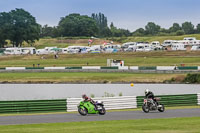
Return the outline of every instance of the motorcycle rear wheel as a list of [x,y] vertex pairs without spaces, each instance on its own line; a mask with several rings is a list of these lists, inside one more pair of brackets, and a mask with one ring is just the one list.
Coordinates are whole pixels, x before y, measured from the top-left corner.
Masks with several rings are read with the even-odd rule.
[[165,108],[163,104],[161,104],[159,105],[163,107],[159,107],[158,110],[160,112],[164,112],[165,110]]
[[83,116],[87,115],[88,113],[86,108],[83,108],[83,109],[79,107],[78,110],[79,114],[81,114]]
[[145,104],[142,105],[142,110],[146,113],[148,113],[150,111],[149,107]]

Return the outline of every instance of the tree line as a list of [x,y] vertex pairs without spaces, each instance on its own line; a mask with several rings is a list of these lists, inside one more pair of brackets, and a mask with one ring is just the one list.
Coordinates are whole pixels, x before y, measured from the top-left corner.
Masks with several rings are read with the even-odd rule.
[[178,23],[174,23],[169,29],[162,28],[158,25],[153,22],[148,22],[145,28],[140,28],[133,32],[131,32],[127,29],[119,28],[116,27],[112,21],[110,25],[108,25],[108,21],[106,16],[102,13],[97,13],[99,14],[94,13],[89,16],[85,15],[81,15],[77,13],[70,14],[66,16],[61,18],[57,26],[52,27],[47,25],[42,26],[36,22],[36,19],[28,12],[23,9],[16,9],[9,12],[0,12],[0,47],[4,47],[8,42],[9,39],[10,43],[17,47],[22,45],[25,42],[31,45],[38,39],[44,37],[77,37],[84,36],[89,37],[93,36],[100,37],[117,37],[138,36],[169,35],[178,35],[189,34],[200,33],[200,23],[196,27],[190,22],[185,22],[180,25]]
[[182,25],[177,24],[179,23],[173,23],[173,24],[169,29],[161,28],[162,27],[158,25],[153,22],[148,22],[148,24],[144,27],[146,28],[140,28],[133,32],[132,35],[135,36],[139,36],[152,35],[150,36],[155,35],[177,35],[192,34],[196,34],[194,33],[199,34],[200,32],[200,24],[197,25],[195,29],[195,26],[190,22],[186,22],[182,23]]

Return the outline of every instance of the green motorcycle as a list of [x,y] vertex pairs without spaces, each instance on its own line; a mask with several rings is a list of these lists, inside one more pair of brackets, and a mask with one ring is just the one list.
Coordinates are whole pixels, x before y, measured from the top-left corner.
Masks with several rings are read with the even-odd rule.
[[95,109],[95,106],[89,101],[81,101],[78,106],[78,112],[82,115],[84,116],[88,114],[98,114],[103,115],[107,112],[106,111],[104,107],[103,102],[99,101],[98,101],[95,103],[96,107]]

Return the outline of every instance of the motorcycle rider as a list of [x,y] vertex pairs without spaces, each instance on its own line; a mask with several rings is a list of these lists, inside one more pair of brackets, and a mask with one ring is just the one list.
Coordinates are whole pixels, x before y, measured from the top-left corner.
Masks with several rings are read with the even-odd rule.
[[95,102],[95,101],[90,98],[85,94],[83,94],[82,97],[84,99],[84,103],[85,102],[89,101],[91,103],[95,106],[95,110],[97,110],[97,108]]
[[152,92],[147,89],[145,91],[145,97],[148,99],[152,99],[154,102],[155,103],[158,105],[158,103],[154,96],[153,92]]

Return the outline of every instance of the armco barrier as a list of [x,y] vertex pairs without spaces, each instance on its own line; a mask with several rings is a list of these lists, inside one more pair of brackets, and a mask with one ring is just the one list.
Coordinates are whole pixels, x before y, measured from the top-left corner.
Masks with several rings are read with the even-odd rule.
[[102,68],[99,66],[82,66],[82,69],[93,70],[100,70]]
[[182,67],[178,67],[178,70],[198,70],[198,67],[196,66],[186,66]]
[[130,70],[139,70],[139,67],[137,66],[130,66],[130,68],[129,66]]
[[4,69],[9,70],[25,70],[25,67],[7,67]]
[[65,67],[44,67],[45,70],[60,70],[65,69]]
[[118,67],[102,67],[99,69],[118,69]]
[[158,66],[157,65],[156,70],[175,70],[175,66]]
[[[120,109],[133,108],[137,108],[136,96],[124,96],[120,97],[109,97],[95,98],[92,100],[97,101],[103,101],[104,105],[106,109],[106,110],[115,109]],[[80,102],[83,99],[79,98],[68,98],[67,101],[67,111],[69,112],[73,111],[77,111],[77,106]]]
[[139,70],[156,70],[156,67],[154,66],[148,66],[150,67],[146,66],[148,67],[142,66],[141,67],[140,65]]
[[29,70],[30,69],[44,69],[44,67],[26,67],[25,69]]
[[197,96],[198,100],[196,101],[198,101],[198,105],[200,105],[200,93],[198,93]]
[[[186,94],[182,95],[159,95],[154,97],[159,97],[161,98],[160,102],[166,106],[182,106],[193,105],[197,105],[197,94]],[[143,100],[144,96],[137,96],[137,106],[140,107],[142,106],[143,102]]]
[[64,99],[60,99],[62,100],[37,100],[21,101],[0,101],[0,113],[12,113],[29,112],[41,112],[62,111],[66,111],[66,100]]
[[82,69],[82,67],[65,67],[65,69]]

